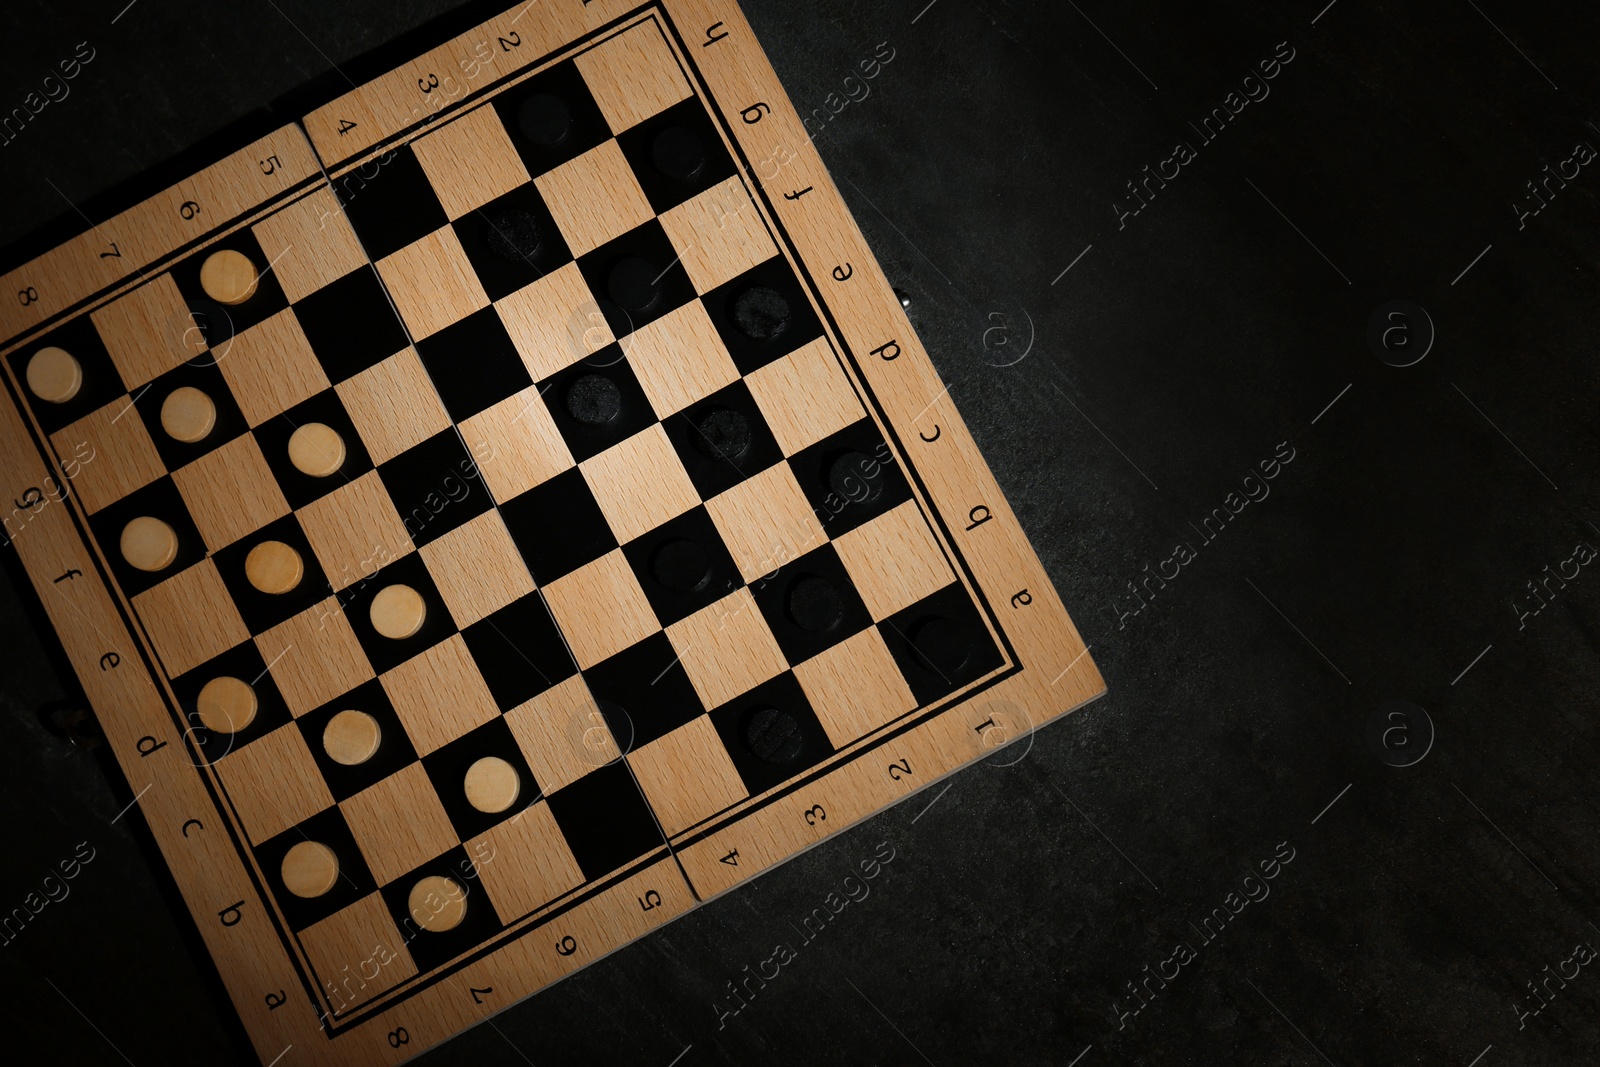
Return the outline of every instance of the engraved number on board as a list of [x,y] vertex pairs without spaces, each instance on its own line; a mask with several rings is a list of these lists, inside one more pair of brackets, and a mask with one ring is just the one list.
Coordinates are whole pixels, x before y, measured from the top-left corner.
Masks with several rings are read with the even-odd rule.
[[437,74],[430,74],[426,79],[418,78],[418,84],[419,88],[424,94],[431,93],[431,91],[439,86],[439,80]]
[[337,131],[339,135],[343,135],[356,128],[358,124],[345,119],[341,119]]
[[122,255],[116,242],[111,242],[111,251],[99,253],[99,258],[121,258]]
[[508,52],[514,47],[520,47],[521,42],[519,36],[516,31],[510,31],[506,36],[497,38],[503,52]]
[[559,955],[564,956],[571,956],[576,950],[577,944],[575,940],[572,936],[568,935],[562,938],[556,945],[556,950]]
[[187,220],[192,220],[201,212],[201,208],[195,201],[187,200],[181,204],[179,209],[181,217]]
[[820,804],[813,806],[804,813],[804,817],[807,824],[814,826],[820,822],[824,822],[828,819],[824,809]]
[[480,994],[488,994],[493,992],[493,986],[481,988],[469,987],[469,990],[475,1003],[480,1005],[485,1002],[481,999]]
[[30,305],[39,299],[38,291],[32,286],[19,290],[19,297],[20,303],[24,306]]
[[719,862],[732,866],[738,866],[739,851],[735,849],[723,857],[720,858]]
[[653,910],[662,904],[662,899],[657,891],[650,890],[645,893],[643,897],[637,898],[641,907],[645,911]]
[[399,1027],[387,1035],[387,1040],[391,1047],[397,1049],[409,1043],[410,1039],[408,1031],[403,1027]]
[[262,173],[268,175],[273,174],[281,163],[275,153],[263,160],[258,161]]
[[904,777],[913,773],[908,759],[902,759],[888,765],[888,773],[891,779],[898,781]]

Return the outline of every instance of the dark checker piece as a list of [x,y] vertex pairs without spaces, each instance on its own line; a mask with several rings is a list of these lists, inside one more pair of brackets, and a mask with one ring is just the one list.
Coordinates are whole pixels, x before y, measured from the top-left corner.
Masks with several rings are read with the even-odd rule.
[[664,426],[681,462],[702,499],[710,499],[783,460],[782,452],[743,381],[735,382],[666,420]]
[[782,764],[792,761],[800,754],[804,744],[800,725],[792,713],[766,705],[752,709],[746,716],[743,725],[745,745],[754,755],[768,762]]
[[711,712],[711,720],[738,773],[752,796],[782,783],[831,755],[834,749],[792,672],[785,672]]
[[681,258],[657,219],[653,218],[577,259],[579,267],[614,336],[619,339],[693,300],[696,292],[681,262]]
[[882,436],[869,418],[864,418],[790,457],[789,462],[798,483],[828,534],[835,538],[895,508],[911,498],[910,486]]
[[531,177],[537,177],[599,145],[611,136],[610,129],[573,62],[567,61],[495,97],[492,104]]
[[586,360],[561,371],[540,383],[540,392],[565,442],[577,461],[581,462],[632,436],[656,421],[655,414],[636,376],[617,345],[605,347]]
[[789,265],[781,256],[775,256],[704,295],[702,301],[741,374],[749,374],[822,335],[821,323]]
[[698,506],[640,536],[624,547],[624,555],[629,561],[661,625],[672,624],[712,604],[744,584],[736,566],[704,506]]
[[871,617],[831,544],[824,544],[781,568],[773,575],[756,581],[751,587],[756,603],[789,663],[798,664],[839,643],[871,625]]
[[653,210],[659,215],[686,201],[735,174],[735,163],[699,99],[691,97],[620,134],[617,140]]
[[879,623],[880,632],[920,705],[930,703],[981,677],[1003,664],[1001,652],[991,637],[966,590],[955,582]]
[[496,302],[571,261],[571,253],[534,184],[530,182],[457,219],[452,225],[473,268],[489,299]]

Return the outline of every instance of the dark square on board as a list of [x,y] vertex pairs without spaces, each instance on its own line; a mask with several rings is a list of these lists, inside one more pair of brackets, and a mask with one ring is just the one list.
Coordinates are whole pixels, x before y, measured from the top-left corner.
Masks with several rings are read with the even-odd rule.
[[[472,949],[501,931],[504,925],[477,874],[476,868],[465,847],[457,846],[382,887],[380,893],[418,970],[425,972],[439,966]],[[417,883],[430,876],[446,877],[465,894],[466,911],[460,924],[446,931],[431,931],[423,928],[412,918],[409,897]],[[447,906],[443,900],[431,903],[425,895],[418,903],[422,908]]]
[[569,60],[536,75],[495,97],[493,104],[530,176],[537,177],[599,145],[611,136],[611,130],[574,63]]
[[497,301],[548,274],[572,260],[571,252],[534,184],[530,181],[454,221],[452,226],[489,299]]
[[664,420],[663,426],[700,497],[707,500],[782,461],[783,453],[743,380],[739,380]]
[[343,208],[371,261],[375,263],[447,224],[448,219],[420,163],[408,145],[391,150],[335,180],[334,187]]
[[[170,475],[164,476],[108,505],[89,517],[90,528],[110,562],[113,575],[124,593],[132,597],[153,587],[206,557],[208,550]],[[124,559],[119,546],[124,527],[134,519],[143,516],[155,518],[168,524],[177,536],[178,548],[176,556],[170,565],[157,572],[148,572],[135,568]]]
[[835,750],[791,671],[783,673],[711,712],[711,720],[750,794],[758,794],[795,776],[829,756]]
[[[382,674],[455,634],[457,628],[421,556],[413,551],[389,564],[370,576],[338,593],[339,604],[376,673]],[[422,597],[425,607],[424,619],[420,627],[408,638],[391,638],[378,633],[371,621],[372,600],[384,589],[395,584],[409,587]],[[437,694],[442,699],[448,699],[449,694]]]
[[[35,414],[45,434],[52,434],[124,395],[127,390],[90,316],[80,315],[40,338],[21,347],[6,357],[14,370],[17,380],[24,383],[21,392]],[[35,396],[26,386],[26,370],[32,360],[43,348],[61,348],[76,360],[82,372],[82,381],[75,395],[59,404]]]
[[502,505],[501,513],[513,540],[536,582],[543,586],[597,559],[618,546],[614,537],[579,468],[571,468]]
[[550,809],[587,881],[597,880],[665,844],[647,804],[624,761],[618,760],[586,775],[548,797]]
[[492,507],[492,501],[476,463],[469,454],[453,426],[378,466],[379,474],[413,543],[420,547],[459,527]]
[[[619,134],[617,140],[653,210],[659,215],[736,174],[734,162],[699,97],[691,97]],[[746,199],[741,189],[739,197]]]
[[408,338],[373,268],[362,266],[296,302],[293,311],[302,330],[329,379],[335,385],[379,363],[408,346]]
[[[296,723],[335,801],[341,801],[396,773],[417,760],[416,752],[381,682],[374,677],[325,705],[297,718]],[[359,712],[372,717],[379,731],[377,748],[368,758],[358,763],[344,764],[329,756],[324,740],[324,734],[332,718],[345,711]]]
[[749,374],[821,336],[823,327],[804,289],[785,259],[779,254],[711,291],[700,298],[740,373]]
[[714,524],[702,504],[648,531],[622,548],[661,625],[668,626],[712,604],[745,583]]
[[416,350],[452,419],[459,423],[531,385],[532,379],[495,308],[488,306],[417,342]]
[[511,710],[576,673],[577,668],[540,593],[532,592],[465,628],[463,638],[470,653],[501,711]]
[[878,628],[920,706],[932,702],[1003,666],[1003,657],[966,589],[957,581],[878,623]]
[[[176,263],[170,272],[208,346],[214,350],[222,349],[228,340],[288,307],[288,301],[275,272],[269,269],[270,263],[250,228],[242,228]],[[245,255],[257,272],[256,288],[249,297],[238,303],[224,304],[207,294],[201,284],[201,272],[210,257],[222,251],[233,251]]]
[[[339,807],[336,804],[255,847],[256,858],[291,929],[302,930],[354,903],[377,889],[374,878]],[[284,884],[281,871],[284,859],[295,845],[309,841],[323,845],[333,851],[338,867],[338,876],[331,888],[322,895],[308,898],[295,895]]]
[[795,560],[783,563],[774,573],[753,581],[751,588],[757,605],[790,665],[798,664],[839,643],[871,625],[871,616],[831,543],[825,543]]
[[658,220],[653,218],[578,258],[579,269],[615,337],[619,339],[680,307],[697,296],[677,252]]
[[[217,355],[209,352],[168,371],[134,394],[134,403],[165,468],[175,470],[229,442],[247,430],[247,423],[217,365]],[[165,430],[161,417],[162,409],[174,392],[185,387],[197,390],[210,400],[214,410],[214,422],[209,431],[197,441],[180,441]]]
[[[261,423],[253,431],[263,456],[290,506],[298,509],[352,482],[372,469],[373,465],[360,436],[335,389],[326,389],[288,410]],[[313,423],[327,426],[338,434],[344,446],[344,458],[338,469],[327,475],[308,474],[294,466],[289,457],[289,444],[296,432]]]
[[793,455],[788,461],[797,481],[828,535],[833,539],[893,509],[911,498],[910,486],[896,458],[872,420],[866,417]]
[[[316,605],[331,595],[330,584],[295,515],[291,512],[214,553],[212,558],[222,579],[251,635],[259,634]],[[303,572],[298,583],[285,593],[264,593],[250,582],[246,573],[246,564],[251,550],[268,541],[282,542],[300,557]]]
[[[214,764],[225,756],[289,722],[292,716],[255,642],[247,640],[186,673],[172,682],[183,719],[198,758]],[[209,730],[198,715],[197,704],[199,693],[209,682],[222,677],[234,678],[248,685],[254,694],[257,705],[255,714],[243,729],[231,734]]]
[[621,752],[627,753],[666,734],[699,716],[705,709],[676,652],[666,634],[659,632],[582,672]]

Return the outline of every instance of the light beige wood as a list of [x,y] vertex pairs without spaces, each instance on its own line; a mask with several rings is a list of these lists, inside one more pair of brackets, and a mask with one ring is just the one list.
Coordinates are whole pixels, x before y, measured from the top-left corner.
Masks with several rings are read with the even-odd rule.
[[575,675],[504,714],[505,718],[535,779],[546,794],[553,793],[598,768],[614,761],[621,756],[620,749],[583,678]]
[[250,584],[262,592],[275,595],[285,594],[298,586],[304,574],[304,563],[298,552],[290,545],[274,540],[268,540],[255,545],[245,557],[245,575]]
[[83,383],[83,373],[81,365],[76,358],[64,349],[54,346],[47,346],[40,349],[29,359],[26,370],[26,378],[29,389],[37,397],[50,403],[58,404],[67,402],[77,395]]
[[426,755],[494,718],[499,713],[494,699],[470,655],[462,638],[458,633],[385,673],[381,678],[384,689],[419,755]]
[[77,457],[79,461],[71,479],[73,488],[91,514],[161,477],[166,469],[143,422],[128,397],[123,397],[87,415],[51,436],[51,441],[60,455]]
[[488,756],[475,761],[467,770],[463,784],[464,791],[469,804],[477,810],[487,813],[498,813],[506,810],[516,801],[520,791],[520,780],[516,769],[507,761],[498,757]]
[[588,288],[576,263],[569,263],[497,302],[496,308],[533,381],[541,381],[613,343],[615,338],[593,295]]
[[575,61],[613,132],[620,133],[691,95],[691,91],[659,25],[653,22],[641,24],[633,31],[617,35],[580,54]]
[[627,338],[627,358],[655,412],[663,419],[735,381],[740,375],[701,301],[692,301],[670,314],[637,330]]
[[269,667],[269,671],[291,713],[297,717],[324,705],[375,676],[362,650],[350,621],[332,596],[255,637],[256,645]]
[[341,765],[354,766],[365,762],[375,754],[382,740],[382,729],[377,719],[363,711],[348,709],[336,713],[325,726],[322,738],[324,749],[329,757]]
[[403,584],[395,584],[382,589],[376,594],[370,606],[370,620],[375,630],[382,636],[395,640],[401,640],[413,636],[422,626],[426,618],[427,609],[426,602],[416,590]]
[[167,434],[176,440],[187,443],[195,443],[205,439],[211,433],[216,421],[216,406],[208,395],[196,387],[184,386],[173,391],[163,402],[160,412],[160,422]]
[[213,299],[228,305],[242,304],[255,294],[259,281],[258,269],[245,254],[231,249],[223,249],[210,254],[202,263],[199,279],[202,290]]
[[573,466],[574,460],[535,384],[460,423],[461,433],[493,498],[500,503],[506,502]]
[[407,530],[377,472],[368,472],[297,510],[296,515],[313,551],[335,590],[342,590],[411,552],[413,545]]
[[124,560],[137,569],[148,572],[159,572],[172,564],[178,554],[179,542],[175,530],[167,522],[151,516],[138,516],[127,523],[122,530],[119,547]]
[[707,501],[705,506],[742,576],[750,583],[777,570],[828,541],[811,503],[806,498],[788,464],[779,463]]
[[913,709],[917,702],[876,627],[870,627],[795,667],[794,673],[826,733],[836,748],[842,748]]
[[458,219],[528,182],[529,175],[506,130],[493,109],[480,107],[443,127],[434,135],[414,142],[414,152],[449,218]]
[[[390,988],[415,976],[416,967],[405,947],[407,940],[380,894],[370,894],[297,934],[313,970],[321,979],[321,991],[340,1014],[348,1014],[385,993]],[[320,1064],[360,1063],[375,1064],[382,1062],[375,1056],[362,1059],[351,1054],[353,1050],[308,1061]],[[381,1041],[389,1031],[372,1031]]]
[[298,727],[291,723],[272,731],[246,745],[236,746],[215,764],[217,774],[237,810],[249,841],[258,845],[333,805],[332,796]]
[[172,479],[208,548],[216,551],[288,514],[290,509],[253,434],[244,434],[174,471]]
[[339,880],[339,868],[337,856],[327,845],[311,840],[299,841],[289,849],[281,864],[280,873],[284,885],[292,894],[304,898],[314,898],[326,894]]
[[377,264],[378,271],[413,339],[419,341],[487,306],[489,301],[453,229],[444,227],[386,257]]
[[337,392],[373,462],[380,465],[449,427],[451,423],[439,397],[414,351],[408,348],[337,385]]
[[169,676],[180,675],[249,638],[249,634],[213,562],[208,559],[176,572],[152,588],[133,597],[133,603]]
[[585,254],[653,218],[654,214],[625,157],[615,141],[608,141],[571,161],[536,178],[535,184],[574,256]]
[[341,811],[375,879],[382,885],[399,878],[458,843],[458,839],[422,764],[414,763],[340,803]]
[[667,634],[704,706],[713,709],[784,671],[788,665],[747,586],[667,628]]
[[695,506],[700,500],[662,425],[658,423],[581,464],[583,475],[596,501],[620,543],[626,543]]
[[491,510],[424,546],[419,550],[457,627],[465,628],[534,590],[535,584],[498,512]]
[[681,262],[698,292],[706,293],[777,254],[777,249],[741,178],[736,175],[661,215],[658,220],[682,256]]
[[684,832],[702,820],[745,799],[748,792],[708,716],[704,715],[629,754],[628,763],[668,836]]
[[96,309],[90,315],[126,389],[135,390],[157,376],[206,351],[204,335],[197,326],[171,274],[161,274]]
[[[498,914],[506,918],[525,915],[555,900],[584,882],[584,877],[546,803],[537,803],[466,843],[469,856],[494,855],[495,861],[478,865],[479,878]],[[501,862],[505,858],[513,858],[515,862]]]
[[201,724],[211,731],[231,734],[238,733],[254,721],[259,707],[259,700],[252,685],[236,677],[224,675],[212,679],[203,686],[197,697],[196,712]]
[[332,189],[322,186],[287,206],[257,221],[252,228],[261,248],[289,301],[296,302],[367,263],[365,254]]
[[421,878],[408,894],[408,910],[413,920],[425,931],[444,932],[454,929],[465,919],[467,912],[466,888],[448,877],[434,875]]
[[234,336],[227,346],[226,357],[218,360],[217,364],[248,423],[257,426],[328,387],[329,382],[292,310],[287,308]]
[[635,643],[659,629],[659,625],[635,575],[619,548],[544,587],[543,592],[550,610],[564,633],[580,668],[586,669]]
[[863,418],[866,413],[825,336],[746,376],[745,381],[785,455],[793,455],[819,440]]
[[292,433],[287,446],[288,456],[292,465],[298,470],[311,477],[328,477],[337,472],[343,465],[347,452],[343,438],[337,431],[323,423],[312,422],[301,425]]
[[909,501],[834,539],[834,546],[874,620],[880,621],[957,580],[955,574],[914,501]]

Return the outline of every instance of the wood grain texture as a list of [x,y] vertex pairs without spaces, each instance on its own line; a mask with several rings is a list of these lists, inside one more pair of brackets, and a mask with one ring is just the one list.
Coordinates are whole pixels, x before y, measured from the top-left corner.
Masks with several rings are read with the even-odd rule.
[[440,594],[458,627],[465,628],[521,597],[534,592],[535,585],[499,514],[491,510],[419,549],[436,581]]
[[95,512],[157,479],[165,469],[141,417],[128,399],[122,398],[99,409],[52,435],[52,443],[62,456],[89,456],[71,475],[70,481],[88,511]]
[[216,551],[288,514],[290,509],[254,437],[245,434],[172,473],[172,479],[209,550]]
[[369,471],[298,510],[297,519],[335,592],[343,590],[414,550],[411,538],[376,472]]
[[402,318],[415,340],[419,341],[489,305],[489,301],[453,229],[444,227],[379,261],[377,269]]
[[340,807],[370,869],[380,885],[393,881],[456,844],[458,840],[422,765],[414,764],[340,803]]
[[418,753],[424,756],[488,721],[499,713],[493,698],[473,663],[461,637],[454,635],[381,676],[384,689]]
[[654,214],[629,165],[615,141],[608,141],[575,159],[535,179],[535,184],[575,256],[581,256],[651,219]]
[[624,346],[628,361],[657,415],[663,419],[738,379],[739,373],[701,302],[693,301],[630,334]]
[[820,338],[781,359],[746,376],[745,381],[785,455],[792,455],[863,417],[865,411],[826,339]]
[[744,587],[667,628],[669,638],[705,707],[714,708],[786,670],[787,663],[755,603],[748,587]]
[[413,349],[407,349],[338,384],[337,392],[374,463],[383,463],[450,426],[448,414]]
[[634,644],[660,628],[634,573],[621,552],[617,549],[545,586],[543,592],[552,613],[567,638],[579,667],[585,669]]
[[748,793],[708,716],[701,716],[666,735],[629,753],[628,761],[668,836],[678,834],[705,818],[744,799]]
[[596,501],[620,543],[626,543],[696,505],[700,501],[662,426],[658,423],[581,464],[580,469]]
[[347,618],[336,599],[330,597],[257,636],[255,642],[291,714],[298,716],[317,708],[375,676]]
[[328,378],[316,358],[292,309],[285,309],[231,338],[217,365],[250,426],[256,426],[300,403],[328,387]]

